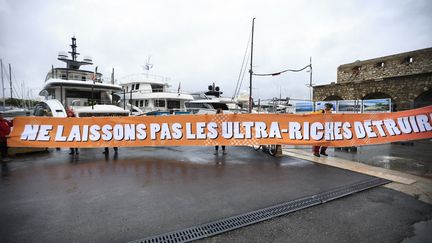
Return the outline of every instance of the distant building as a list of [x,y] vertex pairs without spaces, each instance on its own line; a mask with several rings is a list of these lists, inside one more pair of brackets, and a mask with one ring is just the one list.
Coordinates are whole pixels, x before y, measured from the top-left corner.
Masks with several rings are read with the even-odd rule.
[[357,100],[370,99],[391,98],[396,110],[403,110],[432,105],[432,48],[418,50],[382,57],[340,65],[337,70],[337,82],[326,85],[313,86],[313,96],[315,101],[332,100]]

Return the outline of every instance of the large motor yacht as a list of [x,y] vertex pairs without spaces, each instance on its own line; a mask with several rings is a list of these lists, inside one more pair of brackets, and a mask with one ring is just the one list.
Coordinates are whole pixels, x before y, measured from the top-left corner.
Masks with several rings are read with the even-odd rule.
[[[84,70],[80,69],[81,66],[93,64],[91,57],[85,57],[80,62],[76,57],[80,54],[76,52],[76,38],[72,37],[71,51],[69,52],[72,58],[68,58],[68,54],[64,52],[60,52],[57,59],[67,64],[65,68],[52,68],[48,73],[46,77],[44,87],[38,95],[45,96],[46,101],[37,105],[34,110],[33,115],[40,116],[47,116],[66,117],[66,113],[65,109],[72,109],[76,116],[80,117],[93,116],[129,116],[129,111],[116,106],[113,102],[114,93],[122,90],[121,86],[114,84],[114,77],[111,78],[111,83],[107,83],[103,81],[101,73],[97,72],[97,67],[92,71]],[[50,100],[58,100],[58,102],[46,102]]]
[[193,100],[192,95],[180,92],[180,87],[176,90],[170,90],[171,85],[168,83],[169,79],[165,77],[146,73],[141,73],[139,74],[133,74],[122,78],[119,84],[123,87],[124,93],[120,95],[123,103],[125,100],[126,106],[132,110],[138,108],[147,114],[177,114],[186,112],[185,102]]

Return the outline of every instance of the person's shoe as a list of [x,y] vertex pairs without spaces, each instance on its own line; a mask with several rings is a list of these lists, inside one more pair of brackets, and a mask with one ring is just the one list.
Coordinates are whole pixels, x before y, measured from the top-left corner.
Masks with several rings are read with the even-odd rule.
[[320,157],[320,154],[318,153],[314,153],[314,156],[319,157]]
[[320,155],[327,156],[329,155],[327,154],[324,152],[325,153],[321,152]]
[[223,151],[223,155],[226,155],[227,154],[225,150]]
[[76,154],[73,152],[69,152],[69,156],[70,155]]

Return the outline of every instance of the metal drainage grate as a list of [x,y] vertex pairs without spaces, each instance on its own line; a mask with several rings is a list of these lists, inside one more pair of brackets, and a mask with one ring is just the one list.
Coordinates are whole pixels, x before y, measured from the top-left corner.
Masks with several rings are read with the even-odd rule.
[[131,242],[142,243],[170,243],[187,242],[212,236],[236,229],[263,221],[316,205],[320,204],[371,188],[389,183],[391,181],[379,178],[372,178],[358,183],[345,186],[315,195],[302,198],[266,208],[235,216],[219,220],[209,223],[192,227],[185,229],[167,233],[138,240]]

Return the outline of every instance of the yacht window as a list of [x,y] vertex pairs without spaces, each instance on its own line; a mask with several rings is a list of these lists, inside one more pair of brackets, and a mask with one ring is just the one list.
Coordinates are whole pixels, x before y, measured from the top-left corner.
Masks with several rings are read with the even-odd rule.
[[221,108],[223,110],[228,110],[228,106],[224,103],[212,103],[213,108],[216,109]]
[[149,100],[145,100],[145,107],[148,107],[149,105]]
[[167,104],[167,108],[171,110],[172,109],[180,109],[180,101],[178,100],[168,100]]
[[136,85],[132,84],[132,86],[131,90],[134,90],[134,86]]
[[135,106],[139,106],[139,100],[136,100],[135,102]]
[[142,101],[144,100],[140,100],[140,106],[138,107],[143,107],[144,102]]
[[138,91],[140,84],[136,84],[135,87],[136,91],[137,89]]
[[163,92],[163,85],[156,84],[152,84],[151,86],[152,88],[152,92]]
[[87,77],[83,76],[81,78],[82,81],[85,81],[87,79],[85,78]]
[[165,107],[165,100],[160,99],[156,99],[155,101],[154,99],[154,106],[157,107]]
[[66,81],[66,75],[64,74],[63,73],[61,77],[62,77],[63,80],[64,78]]
[[186,107],[191,108],[198,108],[196,109],[203,108],[210,108],[210,109],[213,107],[209,106],[204,105],[206,104],[200,103],[186,103]]

